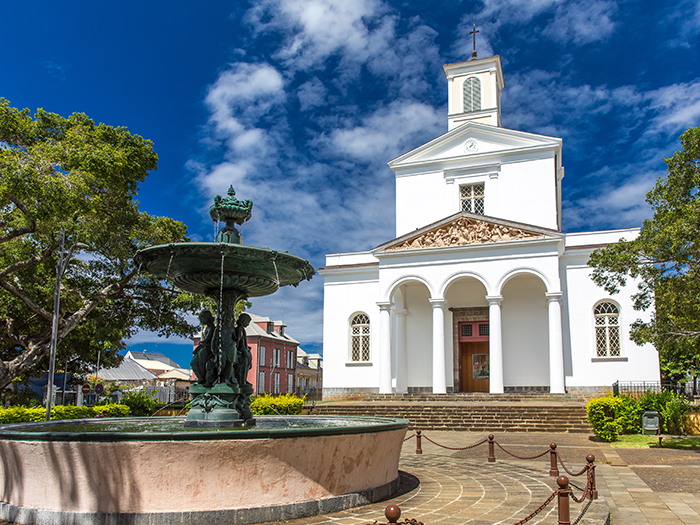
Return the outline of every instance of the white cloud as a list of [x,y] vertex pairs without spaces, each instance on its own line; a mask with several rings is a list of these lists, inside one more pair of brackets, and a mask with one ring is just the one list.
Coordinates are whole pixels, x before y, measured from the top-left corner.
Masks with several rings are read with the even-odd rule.
[[324,105],[326,103],[327,89],[318,78],[313,78],[313,79],[301,85],[297,90],[297,94],[302,110],[306,110],[310,108]]
[[663,7],[659,14],[658,26],[670,32],[675,36],[671,38],[665,38],[659,43],[666,48],[689,48],[693,45],[691,43],[700,33],[700,0],[679,0]]
[[559,2],[556,7],[554,20],[550,22],[544,30],[543,35],[547,36],[558,42],[582,45],[606,39],[613,33],[615,26],[612,16],[616,9],[615,3],[605,0],[573,2]]
[[700,79],[693,82],[674,84],[648,92],[645,97],[649,102],[649,108],[654,114],[645,133],[646,138],[652,138],[660,133],[673,135],[684,131],[689,127],[697,125],[700,120]]
[[248,12],[247,19],[258,32],[283,30],[287,35],[284,45],[277,51],[277,56],[286,62],[288,67],[304,69],[317,65],[333,54],[353,55],[364,58],[378,47],[384,47],[382,41],[391,35],[384,35],[387,29],[386,24],[381,24],[378,28],[370,29],[367,24],[369,20],[380,15],[385,9],[379,0],[263,0]]
[[284,100],[284,83],[282,77],[278,71],[268,64],[237,63],[221,73],[208,92],[205,101],[211,112],[210,120],[219,132],[229,135],[237,135],[244,132],[245,122],[256,119]]
[[544,22],[544,26],[537,28],[538,35],[562,43],[574,44],[578,46],[605,40],[611,36],[615,28],[615,23],[612,16],[616,10],[615,2],[608,0],[486,0],[482,10],[474,14],[470,13],[463,17],[456,32],[457,36],[453,48],[453,53],[459,56],[467,57],[471,55],[474,38],[468,33],[472,30],[475,17],[478,31],[477,38],[477,51],[479,57],[492,56],[494,52],[492,41],[496,40],[500,30],[518,30],[508,26],[521,26],[532,25],[534,19],[543,15],[549,15]]
[[[563,202],[563,220],[566,231],[574,231],[584,228],[588,229],[592,228],[605,229],[641,226],[643,220],[651,217],[651,211],[645,200],[645,196],[652,188],[656,180],[664,172],[645,171],[645,166],[641,163],[636,165],[607,167],[592,177],[598,182],[587,187],[591,189],[590,195],[574,200],[567,200]],[[609,181],[619,179],[621,171],[625,171],[627,175],[618,186]],[[619,172],[613,177],[610,173],[613,169]]]
[[407,148],[420,144],[420,137],[434,137],[446,131],[444,113],[429,105],[412,101],[395,101],[365,117],[359,126],[331,131],[331,140],[334,147],[354,159],[374,161],[384,164]]

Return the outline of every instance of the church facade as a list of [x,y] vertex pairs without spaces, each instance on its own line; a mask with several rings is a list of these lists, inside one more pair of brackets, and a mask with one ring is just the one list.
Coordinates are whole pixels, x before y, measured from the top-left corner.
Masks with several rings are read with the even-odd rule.
[[633,282],[613,297],[591,282],[587,260],[594,249],[637,236],[639,229],[570,233],[561,231],[562,139],[506,129],[501,126],[500,94],[504,84],[499,56],[443,66],[448,84],[448,132],[388,163],[396,178],[396,238],[368,251],[327,255],[325,267],[318,272],[324,277],[324,400],[368,393],[415,392],[505,392],[536,391],[558,393],[577,390],[602,391],[616,381],[659,381],[658,353],[651,345],[638,346],[629,339],[629,326],[642,315],[632,309]]

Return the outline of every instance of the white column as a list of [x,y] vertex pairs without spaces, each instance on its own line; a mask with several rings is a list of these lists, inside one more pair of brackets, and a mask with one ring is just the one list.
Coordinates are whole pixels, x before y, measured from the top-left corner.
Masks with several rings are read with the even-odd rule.
[[396,393],[407,393],[407,365],[406,328],[406,316],[408,312],[406,309],[394,311],[396,323],[396,345],[395,345],[397,356],[396,385]]
[[565,393],[565,380],[563,348],[561,308],[562,292],[545,293],[548,303],[549,331],[549,357],[550,393]]
[[489,362],[490,372],[489,383],[490,393],[504,393],[503,365],[502,332],[501,319],[501,302],[503,298],[500,294],[493,296],[486,296],[489,306]]
[[381,302],[376,304],[380,307],[380,339],[379,362],[379,393],[392,393],[391,357],[391,316],[390,314],[391,302]]
[[432,393],[446,393],[445,351],[445,339],[444,334],[445,330],[444,323],[444,307],[447,300],[440,298],[429,300],[433,308],[433,358]]

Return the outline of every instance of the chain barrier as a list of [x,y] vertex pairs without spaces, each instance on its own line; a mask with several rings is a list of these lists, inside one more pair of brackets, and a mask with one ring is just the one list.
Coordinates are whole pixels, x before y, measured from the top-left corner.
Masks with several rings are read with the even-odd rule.
[[494,443],[502,450],[502,451],[511,456],[518,459],[525,460],[537,459],[544,456],[546,454],[550,452],[550,450],[546,450],[542,453],[538,455],[529,457],[524,457],[518,456],[512,453],[505,449],[497,442]]
[[527,522],[533,518],[543,510],[544,510],[551,501],[559,494],[560,490],[555,490],[538,508],[529,515],[514,524],[515,525],[521,525]]
[[589,469],[589,465],[585,465],[578,473],[575,473],[568,469],[561,458],[561,457],[558,452],[559,451],[555,451],[556,456],[563,469],[567,472],[570,476],[577,477],[581,475]]
[[435,445],[449,450],[465,450],[473,448],[482,444],[489,440],[485,438],[477,443],[463,447],[451,447],[437,443],[428,437],[424,435],[422,437],[430,442]]
[[588,499],[588,502],[579,515],[574,521],[571,525],[577,525],[585,515],[593,501],[593,499]]
[[409,440],[416,436],[416,434],[415,433],[410,436],[406,437],[404,440],[404,442]]
[[588,485],[586,485],[586,487],[582,489],[579,487],[570,483],[570,486],[572,486],[582,491],[582,494],[580,498],[577,498],[573,493],[573,491],[571,491],[570,495],[573,501],[577,503],[581,503],[585,500],[588,499],[587,496],[589,491],[588,489]]

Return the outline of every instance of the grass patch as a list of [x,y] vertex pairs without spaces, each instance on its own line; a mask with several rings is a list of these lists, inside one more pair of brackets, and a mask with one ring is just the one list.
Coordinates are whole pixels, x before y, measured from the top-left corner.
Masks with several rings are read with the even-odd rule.
[[[654,436],[638,435],[619,435],[617,441],[610,443],[615,448],[659,448],[658,437]],[[700,450],[700,437],[694,437],[674,438],[664,437],[661,444],[661,448],[687,450]]]

